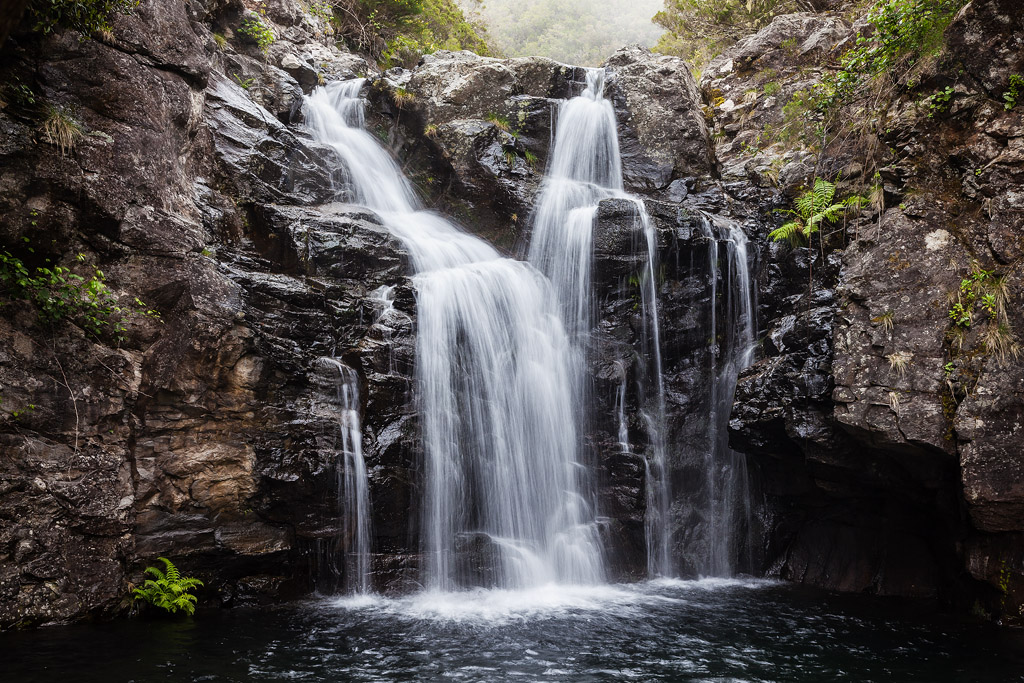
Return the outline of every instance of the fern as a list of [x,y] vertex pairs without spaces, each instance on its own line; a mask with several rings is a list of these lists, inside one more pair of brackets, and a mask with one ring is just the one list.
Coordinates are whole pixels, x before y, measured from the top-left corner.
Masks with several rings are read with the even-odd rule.
[[203,581],[193,577],[183,577],[175,565],[168,559],[164,557],[158,557],[165,565],[163,570],[156,566],[147,567],[144,573],[153,577],[146,579],[142,586],[133,590],[132,595],[135,600],[143,600],[148,603],[174,613],[180,610],[189,615],[194,613],[197,597],[188,592],[199,586],[203,586]]
[[785,240],[796,246],[807,243],[822,224],[832,224],[838,222],[849,210],[859,210],[869,201],[865,198],[860,196],[852,196],[835,203],[836,184],[817,177],[812,188],[799,197],[795,203],[795,208],[783,212],[792,215],[793,219],[769,233],[769,238],[775,241]]

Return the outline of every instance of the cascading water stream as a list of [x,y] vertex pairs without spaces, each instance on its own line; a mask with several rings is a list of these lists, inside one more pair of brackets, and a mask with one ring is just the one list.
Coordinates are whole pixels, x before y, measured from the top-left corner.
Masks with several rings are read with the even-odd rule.
[[[754,296],[751,284],[746,235],[738,224],[718,216],[702,215],[703,229],[709,245],[708,262],[712,302],[717,302],[719,278],[724,288],[722,306],[723,320],[718,320],[716,303],[709,312],[708,335],[718,341],[707,348],[710,382],[704,464],[706,500],[705,510],[708,539],[706,555],[696,562],[700,574],[716,576],[729,575],[736,571],[739,558],[749,544],[747,539],[739,537],[737,530],[750,530],[750,516],[747,472],[744,458],[729,448],[727,428],[738,374],[751,363],[754,349]],[[724,258],[720,251],[725,246]]]
[[414,282],[418,295],[417,373],[424,444],[424,495],[422,516],[423,582],[428,589],[446,591],[475,584],[520,589],[549,582],[596,583],[604,580],[603,557],[592,508],[581,491],[576,413],[573,401],[575,354],[561,323],[549,281],[528,264],[504,258],[483,241],[461,231],[436,214],[423,211],[411,187],[387,152],[363,128],[362,79],[318,87],[305,101],[306,121],[315,138],[335,150],[345,172],[345,198],[376,211],[386,226],[408,248],[415,271]]
[[[643,324],[637,390],[649,442],[645,460],[647,499],[646,531],[648,572],[652,575],[672,575],[666,533],[670,494],[665,473],[665,411],[656,288],[657,256],[655,232],[642,201],[624,192],[614,108],[604,97],[604,70],[588,69],[585,89],[580,95],[561,104],[557,118],[552,157],[535,216],[529,259],[551,280],[561,306],[564,322],[574,344],[580,349],[578,372],[582,375],[587,338],[594,325],[594,307],[590,281],[594,221],[601,200],[616,198],[632,202],[635,208],[635,235],[642,240],[647,259],[639,280]],[[619,439],[625,449],[629,446],[624,422],[624,384],[619,401]],[[590,403],[581,381],[576,384],[582,406]]]
[[320,372],[333,380],[336,393],[334,398],[340,443],[338,448],[339,458],[336,465],[337,479],[336,485],[338,510],[341,514],[343,522],[341,551],[344,570],[343,574],[346,591],[363,595],[370,591],[371,523],[368,475],[362,450],[362,433],[359,412],[359,379],[355,371],[335,358],[323,357],[317,359]]

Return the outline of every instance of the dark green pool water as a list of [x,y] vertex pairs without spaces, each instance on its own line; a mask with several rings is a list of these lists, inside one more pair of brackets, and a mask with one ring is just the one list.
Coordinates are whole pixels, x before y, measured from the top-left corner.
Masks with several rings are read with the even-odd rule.
[[29,681],[395,681],[430,680],[475,681],[753,681],[1001,682],[1024,681],[1024,634],[939,616],[920,607],[847,596],[832,596],[763,581],[705,580],[665,582],[585,589],[557,587],[517,593],[488,591],[404,598],[321,599],[272,608],[201,611],[194,619],[137,620],[0,635],[0,681],[11,683]]

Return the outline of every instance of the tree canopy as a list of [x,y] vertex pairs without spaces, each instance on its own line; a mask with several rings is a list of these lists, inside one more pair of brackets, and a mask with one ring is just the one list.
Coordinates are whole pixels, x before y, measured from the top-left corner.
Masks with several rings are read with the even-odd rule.
[[459,0],[462,7],[483,21],[496,48],[506,56],[545,56],[565,63],[594,66],[604,62],[616,49],[635,42],[651,47],[662,32],[650,19],[662,4],[662,0],[487,0],[483,4],[477,0]]

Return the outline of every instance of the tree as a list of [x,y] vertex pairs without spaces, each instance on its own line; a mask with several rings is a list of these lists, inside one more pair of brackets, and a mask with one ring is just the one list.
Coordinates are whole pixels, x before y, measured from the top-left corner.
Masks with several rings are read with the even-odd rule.
[[820,9],[819,5],[827,4],[827,0],[665,0],[664,9],[654,16],[654,22],[667,29],[655,49],[664,53],[682,56],[697,68],[702,68],[712,59],[740,38],[765,26],[776,16],[792,12]]

